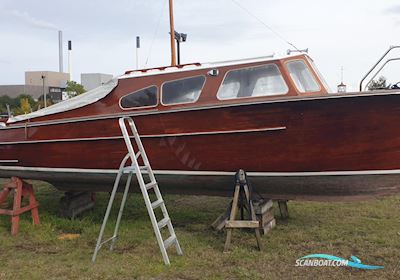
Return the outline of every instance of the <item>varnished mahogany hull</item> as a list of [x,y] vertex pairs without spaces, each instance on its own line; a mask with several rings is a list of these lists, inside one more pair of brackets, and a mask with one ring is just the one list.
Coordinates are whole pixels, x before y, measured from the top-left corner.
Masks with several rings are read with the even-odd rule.
[[[392,194],[400,191],[400,94],[378,94],[362,96],[305,98],[236,106],[156,113],[134,117],[152,165],[162,188],[165,192],[218,195],[230,195],[232,190],[233,172],[239,168],[248,171],[255,188],[264,195],[276,198],[325,200],[330,199],[353,199]],[[0,131],[0,159],[17,159],[19,163],[7,164],[18,168],[10,171],[4,166],[0,168],[0,177],[17,176],[48,181],[61,190],[78,190],[105,191],[111,189],[117,167],[127,151],[120,136],[117,118],[105,119],[12,129]],[[25,142],[6,145],[7,141]],[[31,168],[44,168],[39,171]]]

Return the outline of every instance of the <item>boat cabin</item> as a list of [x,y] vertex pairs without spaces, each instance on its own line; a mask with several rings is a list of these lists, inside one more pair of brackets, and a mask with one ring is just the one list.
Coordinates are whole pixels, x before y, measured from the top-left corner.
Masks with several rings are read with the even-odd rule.
[[129,71],[105,85],[79,96],[33,113],[12,118],[7,121],[8,125],[18,122],[27,121],[39,121],[70,118],[87,117],[122,114],[133,114],[144,111],[167,111],[173,109],[186,109],[211,106],[222,106],[226,104],[238,104],[250,102],[263,102],[267,100],[277,100],[309,96],[328,95],[328,87],[309,56],[302,54],[294,56],[288,56],[281,58],[268,57],[202,64],[198,63],[175,66]]

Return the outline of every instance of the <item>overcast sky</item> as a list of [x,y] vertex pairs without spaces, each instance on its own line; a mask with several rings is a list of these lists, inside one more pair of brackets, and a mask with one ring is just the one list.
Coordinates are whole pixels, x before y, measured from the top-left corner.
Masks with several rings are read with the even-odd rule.
[[[340,68],[344,66],[344,82],[352,89],[356,89],[359,81],[365,72],[390,45],[400,44],[400,4],[398,0],[338,0],[332,1],[310,0],[286,0],[280,1],[262,0],[175,0],[175,26],[177,31],[188,33],[188,41],[182,45],[182,62],[204,62],[262,56],[272,54],[284,54],[290,46],[255,18],[257,17],[287,40],[300,49],[309,48],[309,54],[315,61],[331,87],[335,89],[340,80]],[[140,67],[168,65],[170,61],[168,13],[167,0],[116,0],[112,1],[100,0],[93,1],[73,0],[64,1],[54,0],[0,0],[0,84],[24,84],[24,70],[51,70],[58,71],[58,48],[57,29],[64,30],[64,69],[67,69],[66,41],[73,40],[73,79],[80,82],[80,73],[100,72],[118,75],[135,67],[135,37],[140,34],[142,41],[142,47],[140,51]],[[392,82],[400,82],[400,67],[391,66],[383,73]],[[400,50],[391,56],[400,56]]]

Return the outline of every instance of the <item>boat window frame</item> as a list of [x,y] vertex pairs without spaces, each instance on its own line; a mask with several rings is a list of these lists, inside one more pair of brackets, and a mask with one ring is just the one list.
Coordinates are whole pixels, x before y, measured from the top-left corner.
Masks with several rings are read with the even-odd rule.
[[[291,59],[284,62],[285,69],[287,72],[289,80],[290,79],[298,93],[303,94],[308,94],[319,93],[323,90],[322,89],[320,82],[320,79],[317,77],[315,72],[313,68],[303,59]],[[293,62],[297,62],[295,61],[299,61],[303,63],[308,69],[314,81],[318,86],[318,90],[314,91],[306,91],[302,92],[298,87],[296,83],[292,77],[290,73],[290,71],[287,65],[287,64]]]
[[327,92],[328,93],[334,93],[330,87],[326,79],[315,63],[310,57],[306,56],[306,60],[311,67],[317,77],[322,84],[324,88]]
[[[203,74],[199,74],[201,75],[198,75],[187,77],[180,78],[172,80],[165,81],[161,84],[160,95],[160,103],[164,106],[170,106],[188,104],[192,104],[197,102],[202,94],[204,87],[206,83],[207,79],[206,75]],[[191,102],[184,102],[174,103],[164,104],[163,101],[163,88],[166,83],[168,83],[183,80],[192,78],[196,78],[194,77],[203,77],[204,79],[204,81],[197,99]]]
[[[119,98],[119,108],[125,111],[132,110],[144,109],[157,107],[159,104],[159,88],[157,85],[153,84],[154,85],[147,86],[129,93]],[[122,99],[127,96],[138,92],[152,87],[155,87],[156,89],[156,99],[157,101],[155,105],[145,106],[138,107],[124,108],[121,103]]]
[[[227,71],[224,76],[220,84],[219,85],[216,96],[219,101],[227,101],[240,99],[259,98],[273,97],[278,96],[282,96],[287,95],[290,91],[289,85],[278,65],[278,63],[272,62],[267,62],[269,63],[257,65],[238,68],[232,69]],[[260,68],[264,66],[268,66],[269,65],[274,65],[277,69],[285,84],[287,89],[285,93],[274,94],[272,95],[251,96],[250,96],[231,98],[225,98],[223,99],[218,96],[218,94],[227,76],[230,72],[246,69],[255,68]]]

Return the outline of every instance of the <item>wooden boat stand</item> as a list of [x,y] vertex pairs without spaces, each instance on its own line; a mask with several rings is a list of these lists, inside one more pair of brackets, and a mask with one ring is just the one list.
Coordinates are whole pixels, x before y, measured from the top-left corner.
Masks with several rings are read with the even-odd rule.
[[289,218],[289,213],[287,203],[289,201],[285,200],[278,200],[277,203],[278,201],[279,211],[280,209],[280,214],[282,219],[286,219]]
[[[39,205],[35,197],[32,185],[26,182],[21,179],[16,177],[12,177],[10,182],[5,183],[3,191],[0,194],[0,204],[4,203],[7,199],[8,195],[13,191],[14,195],[13,202],[13,210],[4,209],[0,209],[0,215],[7,215],[11,216],[11,234],[14,235],[18,234],[19,228],[20,214],[31,211],[33,222],[36,226],[40,224],[38,209]],[[25,206],[21,207],[22,199],[26,196],[29,200],[29,204]]]
[[66,192],[60,200],[59,210],[59,214],[63,217],[70,219],[73,219],[85,212],[94,208],[95,202],[95,193],[87,192]]
[[[224,250],[225,251],[229,250],[231,242],[232,234],[233,229],[238,228],[250,228],[254,229],[259,250],[262,250],[260,230],[260,222],[257,220],[252,199],[251,198],[250,192],[247,180],[247,176],[244,170],[239,170],[235,175],[235,189],[234,193],[233,200],[230,207],[230,216],[229,220],[225,223],[225,228],[227,228],[227,235]],[[244,209],[246,209],[251,219],[252,220],[244,220]],[[241,220],[235,220],[237,215],[238,210],[240,210],[241,216]]]

